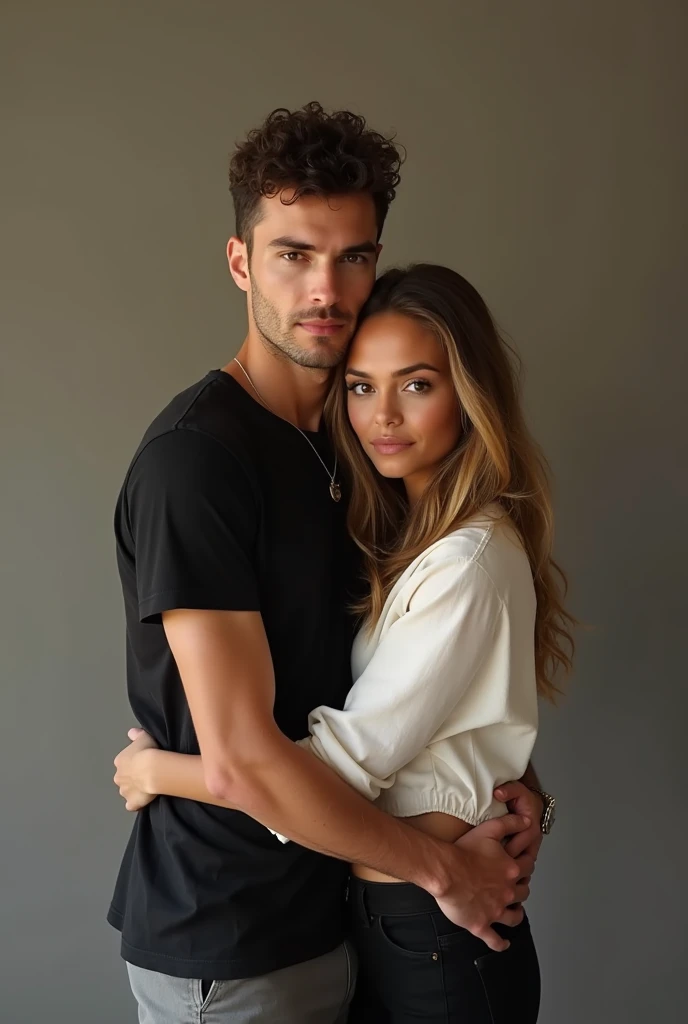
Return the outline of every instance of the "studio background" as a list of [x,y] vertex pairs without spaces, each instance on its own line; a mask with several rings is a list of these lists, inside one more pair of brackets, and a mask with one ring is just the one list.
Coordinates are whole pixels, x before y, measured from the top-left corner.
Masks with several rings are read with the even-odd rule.
[[172,395],[234,355],[244,335],[243,297],[230,282],[223,251],[233,225],[226,170],[232,144],[276,106],[298,106],[311,99],[360,111],[378,130],[396,129],[409,155],[383,238],[382,266],[416,259],[447,263],[476,283],[525,360],[528,417],[552,464],[556,481],[557,555],[570,574],[572,609],[596,629],[581,635],[575,677],[560,711],[545,712],[535,760],[544,785],[560,800],[557,826],[543,848],[529,907],[545,979],[541,1024],[676,1024],[685,1018],[685,729],[686,415],[686,254],[685,3],[627,0],[422,2],[281,3],[4,1],[0,5],[1,231],[0,386],[2,601],[2,812],[1,1015],[5,1024],[133,1024],[136,1012],[105,912],[131,823],[111,783],[111,762],[133,720],[125,700],[123,615],[111,529],[113,505],[128,462],[146,425]]

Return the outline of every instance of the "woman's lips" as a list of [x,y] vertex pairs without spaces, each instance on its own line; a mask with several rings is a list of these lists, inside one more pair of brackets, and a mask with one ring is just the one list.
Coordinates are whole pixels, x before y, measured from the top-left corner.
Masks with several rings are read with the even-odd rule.
[[411,447],[414,442],[407,442],[394,438],[377,438],[371,442],[377,453],[384,455],[394,455],[407,450]]

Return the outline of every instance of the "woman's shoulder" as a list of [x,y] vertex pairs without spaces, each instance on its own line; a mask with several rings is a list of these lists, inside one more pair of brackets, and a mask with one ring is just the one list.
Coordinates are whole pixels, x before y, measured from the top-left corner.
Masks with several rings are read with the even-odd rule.
[[438,573],[460,576],[476,567],[478,576],[483,576],[502,594],[516,581],[532,581],[529,563],[518,534],[506,513],[498,505],[491,505],[427,548],[408,568],[406,581],[411,588],[415,589],[419,582]]

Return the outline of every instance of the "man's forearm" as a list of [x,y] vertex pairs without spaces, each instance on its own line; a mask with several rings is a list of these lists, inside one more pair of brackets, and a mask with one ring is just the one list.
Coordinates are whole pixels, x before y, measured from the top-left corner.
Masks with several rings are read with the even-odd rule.
[[152,792],[166,793],[240,810],[268,827],[310,849],[351,862],[366,864],[377,870],[419,885],[435,895],[441,895],[449,883],[449,870],[455,877],[459,860],[456,850],[381,811],[351,788],[330,768],[283,736],[277,736],[269,752],[237,770],[228,771],[224,785],[207,786],[201,758],[155,750],[145,752],[150,756],[148,782]]

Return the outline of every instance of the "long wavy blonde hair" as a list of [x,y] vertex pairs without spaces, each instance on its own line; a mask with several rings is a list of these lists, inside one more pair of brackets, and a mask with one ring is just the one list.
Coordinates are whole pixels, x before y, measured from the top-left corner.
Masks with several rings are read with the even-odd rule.
[[535,660],[538,692],[552,700],[559,689],[554,680],[560,670],[570,671],[574,646],[571,630],[575,620],[565,609],[566,577],[553,558],[553,517],[546,461],[526,425],[519,399],[517,356],[501,337],[483,299],[469,282],[447,267],[420,263],[405,269],[392,269],[379,278],[360,319],[386,312],[403,314],[432,330],[447,354],[460,409],[462,429],[457,447],[444,458],[419,501],[410,509],[401,482],[382,477],[364,453],[348,419],[344,363],[340,367],[326,406],[326,417],[351,494],[348,516],[349,531],[364,555],[368,592],[355,609],[372,629],[396,580],[425,549],[494,503],[499,504],[517,530],[530,563],[537,601],[535,629]]

